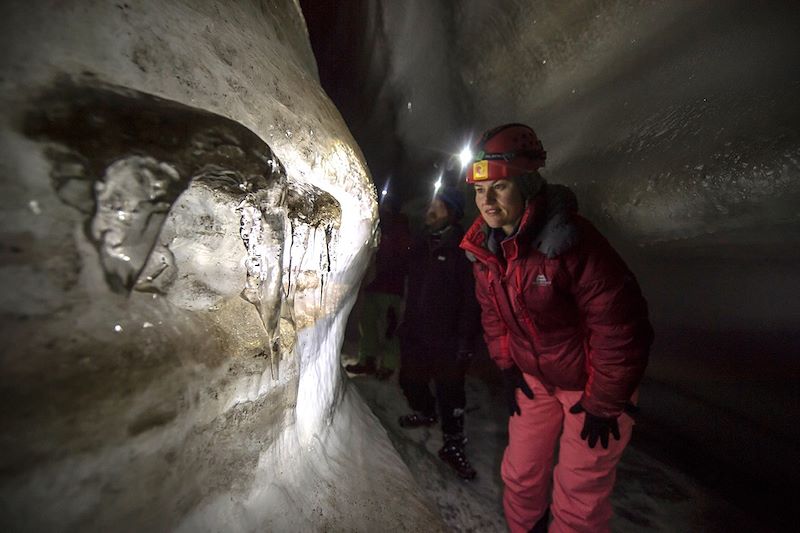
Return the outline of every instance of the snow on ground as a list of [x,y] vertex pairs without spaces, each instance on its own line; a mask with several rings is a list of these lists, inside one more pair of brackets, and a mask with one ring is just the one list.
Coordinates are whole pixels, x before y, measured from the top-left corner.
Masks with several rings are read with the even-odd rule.
[[[389,381],[380,381],[370,376],[351,376],[351,381],[386,429],[392,442],[431,501],[435,502],[445,522],[453,531],[464,532],[506,531],[502,508],[502,481],[500,477],[500,464],[507,437],[505,409],[499,384],[487,360],[475,360],[467,380],[467,455],[479,474],[472,482],[460,480],[436,455],[442,443],[440,428],[401,429],[396,418],[409,411],[397,381],[396,373]],[[766,531],[751,518],[673,467],[658,460],[636,448],[635,443],[628,447],[618,469],[617,483],[612,498],[614,509],[612,530],[616,532]],[[353,362],[354,358],[346,350],[343,357],[345,363]]]

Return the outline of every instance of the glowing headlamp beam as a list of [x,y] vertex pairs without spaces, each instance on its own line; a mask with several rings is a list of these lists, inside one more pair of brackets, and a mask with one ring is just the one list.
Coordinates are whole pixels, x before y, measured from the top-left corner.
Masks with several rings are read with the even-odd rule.
[[465,147],[460,151],[459,157],[461,164],[462,168],[466,167],[469,163],[473,161],[473,154],[469,147]]
[[386,196],[388,195],[391,178],[388,178],[385,183],[380,193],[379,203],[382,204]]

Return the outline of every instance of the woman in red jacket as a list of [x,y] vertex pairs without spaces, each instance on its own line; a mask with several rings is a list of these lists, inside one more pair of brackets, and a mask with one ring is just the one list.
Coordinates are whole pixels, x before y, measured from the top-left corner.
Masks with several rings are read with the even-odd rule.
[[[576,198],[567,187],[546,184],[537,171],[545,162],[545,152],[534,131],[526,125],[508,124],[486,132],[478,144],[476,160],[467,170],[467,182],[474,185],[479,216],[460,243],[474,262],[476,293],[482,309],[482,326],[490,354],[503,373],[509,407],[509,443],[503,458],[504,509],[511,532],[547,531],[550,511],[554,517],[549,531],[608,531],[611,515],[610,494],[614,483],[616,466],[630,438],[633,423],[628,413],[645,368],[652,336],[646,304],[636,280],[619,255],[589,221],[578,215]],[[558,445],[558,465],[552,463]]]

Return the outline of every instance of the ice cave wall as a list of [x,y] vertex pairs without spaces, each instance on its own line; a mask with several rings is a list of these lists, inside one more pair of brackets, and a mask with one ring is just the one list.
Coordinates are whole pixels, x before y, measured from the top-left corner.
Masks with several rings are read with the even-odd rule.
[[2,27],[0,173],[2,359],[0,379],[0,522],[4,530],[363,530],[437,528],[438,519],[419,498],[412,479],[372,415],[340,376],[339,355],[344,324],[374,241],[376,206],[374,189],[359,150],[334,106],[321,89],[299,4],[291,0],[85,2],[4,2],[0,11]]

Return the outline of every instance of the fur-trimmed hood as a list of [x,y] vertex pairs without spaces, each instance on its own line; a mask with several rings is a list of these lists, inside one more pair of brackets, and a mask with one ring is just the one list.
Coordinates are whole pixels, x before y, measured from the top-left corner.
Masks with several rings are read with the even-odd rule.
[[534,246],[548,258],[553,258],[567,251],[578,241],[578,231],[571,218],[578,210],[577,198],[572,190],[563,185],[547,185],[544,191],[546,212],[545,221],[540,230],[535,233]]

